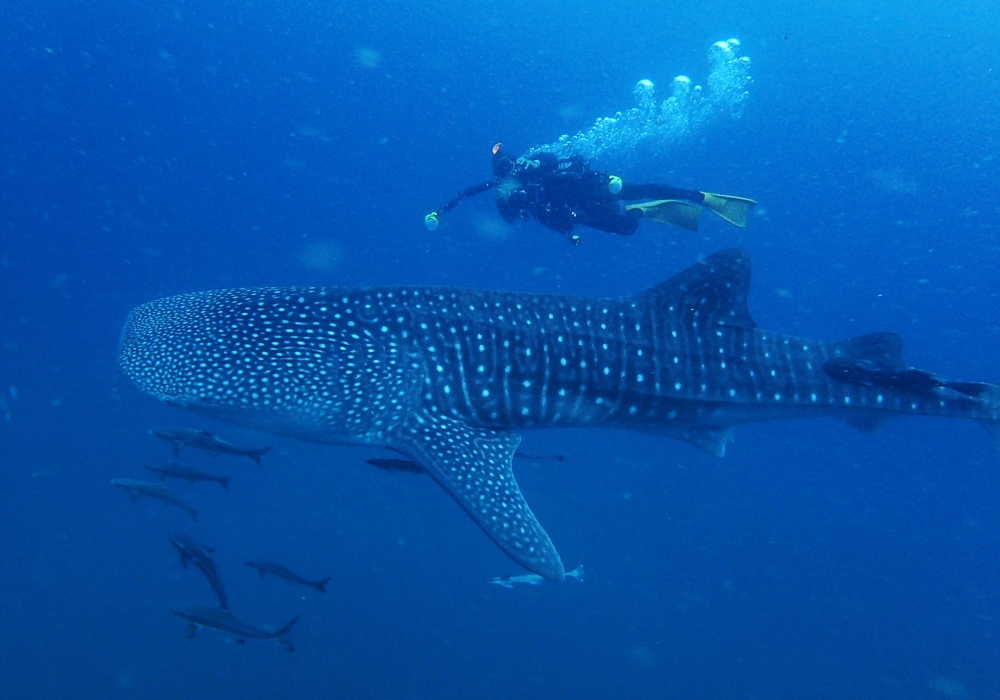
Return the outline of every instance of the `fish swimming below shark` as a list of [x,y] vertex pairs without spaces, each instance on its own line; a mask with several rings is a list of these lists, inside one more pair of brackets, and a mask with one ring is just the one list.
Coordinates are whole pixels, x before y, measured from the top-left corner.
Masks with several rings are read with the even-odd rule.
[[228,610],[206,606],[188,606],[174,608],[170,611],[188,622],[187,638],[193,638],[197,630],[201,628],[214,629],[230,635],[235,638],[238,643],[243,644],[246,639],[256,639],[280,643],[290,652],[294,651],[294,647],[289,637],[291,631],[299,617],[293,618],[281,628],[273,632],[253,627],[237,619],[233,613]]
[[[537,574],[531,573],[532,574],[514,575],[509,575],[491,578],[486,582],[508,589],[513,588],[515,584],[541,585],[546,579]],[[583,581],[584,569],[582,564],[570,571],[565,572],[565,578],[573,578],[581,582]]]
[[265,574],[270,574],[277,577],[296,584],[311,587],[325,594],[325,586],[332,579],[329,577],[314,581],[310,581],[296,574],[286,567],[268,562],[258,561],[245,561],[245,564],[257,570],[261,578],[265,577]]
[[167,478],[171,478],[183,480],[190,482],[204,482],[206,481],[219,483],[224,489],[228,490],[228,485],[232,478],[231,476],[218,476],[200,471],[174,462],[169,464],[144,464],[145,469],[158,475],[162,482]]
[[212,591],[216,594],[221,609],[229,610],[227,595],[217,567],[210,555],[216,551],[209,546],[205,545],[182,533],[176,533],[170,536],[171,543],[180,555],[182,568],[187,569],[188,565],[193,562],[206,578]]
[[[424,473],[423,467],[411,460],[407,460],[388,458],[373,458],[365,460],[366,463],[377,468],[385,471],[418,474]],[[553,460],[551,461],[561,462],[565,459],[564,455],[559,454],[547,455],[539,455],[527,453],[518,450],[514,452],[513,457],[532,461]]]
[[198,511],[178,497],[161,483],[155,482],[147,482],[131,479],[122,478],[112,480],[111,484],[129,493],[131,502],[135,503],[140,496],[147,496],[167,503],[187,512],[193,520],[197,520]]
[[160,427],[149,430],[150,434],[170,443],[175,457],[179,456],[181,447],[192,447],[203,450],[214,456],[221,454],[237,456],[246,456],[253,460],[257,465],[261,466],[261,458],[271,447],[253,448],[245,448],[237,446],[220,438],[208,431],[179,427]]
[[736,425],[779,419],[830,416],[870,431],[896,415],[925,415],[973,419],[1000,434],[1000,387],[988,384],[950,381],[904,364],[898,335],[881,332],[831,344],[758,329],[747,309],[751,265],[744,250],[719,252],[663,283],[631,297],[593,298],[427,287],[232,289],[175,296],[143,304],[132,311],[121,335],[119,366],[140,390],[163,402],[240,425],[306,441],[377,446],[401,453],[441,485],[492,540],[517,563],[546,579],[561,580],[566,574],[558,552],[522,496],[511,468],[521,429],[579,426],[627,429],[679,439],[721,457]]

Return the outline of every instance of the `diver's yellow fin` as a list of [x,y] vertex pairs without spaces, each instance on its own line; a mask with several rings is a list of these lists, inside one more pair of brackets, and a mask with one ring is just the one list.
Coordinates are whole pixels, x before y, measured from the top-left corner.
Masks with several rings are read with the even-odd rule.
[[745,227],[750,210],[758,203],[747,198],[703,192],[704,198],[703,205],[710,210],[725,220],[739,227]]
[[698,221],[701,211],[701,207],[681,200],[656,200],[654,201],[632,204],[625,207],[626,211],[637,210],[641,212],[642,217],[694,231],[698,229]]

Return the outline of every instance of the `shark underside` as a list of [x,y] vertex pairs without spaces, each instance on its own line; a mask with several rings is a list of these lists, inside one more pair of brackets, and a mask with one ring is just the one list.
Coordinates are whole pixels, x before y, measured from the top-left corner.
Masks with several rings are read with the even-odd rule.
[[214,291],[160,299],[135,308],[123,329],[119,366],[142,391],[165,402],[237,424],[303,440],[379,446],[401,453],[434,479],[513,560],[547,579],[560,580],[566,575],[559,554],[520,493],[510,465],[523,429],[576,426],[612,427],[653,433],[685,441],[721,457],[735,425],[767,420],[830,415],[866,431],[897,415],[914,414],[968,418],[980,421],[996,435],[1000,410],[1000,389],[990,384],[951,381],[903,363],[900,337],[879,333],[830,344],[757,329],[746,308],[751,268],[746,252],[734,250],[718,253],[665,282],[633,297],[601,299],[444,288],[272,288]]

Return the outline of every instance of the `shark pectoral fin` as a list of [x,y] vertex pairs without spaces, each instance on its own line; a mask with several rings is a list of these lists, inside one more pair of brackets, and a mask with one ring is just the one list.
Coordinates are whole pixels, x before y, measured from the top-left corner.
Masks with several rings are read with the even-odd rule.
[[716,457],[723,457],[728,443],[732,440],[733,428],[689,428],[678,434],[671,433],[671,437],[675,437],[688,443]]
[[411,457],[440,485],[447,491],[496,544],[517,563],[529,570],[550,580],[563,580],[564,568],[558,553],[523,497],[515,480],[511,466],[513,454],[521,440],[519,436],[506,432],[475,427],[428,410],[408,418],[406,428],[410,431],[400,442],[389,446]]
[[140,494],[134,491],[132,491],[128,493],[130,498],[131,503],[135,503],[138,499]]
[[191,555],[187,553],[182,551],[180,555],[182,568],[186,570],[188,566],[192,559]]
[[190,639],[194,637],[197,631],[198,627],[194,622],[189,621],[187,627],[187,638]]

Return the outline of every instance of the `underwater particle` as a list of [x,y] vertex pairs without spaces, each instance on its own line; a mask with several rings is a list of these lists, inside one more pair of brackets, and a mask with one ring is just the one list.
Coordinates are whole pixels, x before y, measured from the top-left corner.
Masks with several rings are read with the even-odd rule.
[[382,58],[379,52],[373,49],[365,47],[361,47],[356,50],[355,55],[357,62],[362,67],[371,70],[377,69],[381,62]]
[[476,221],[475,225],[475,229],[478,235],[483,238],[499,242],[507,239],[510,232],[509,227],[493,217],[485,217]]
[[308,243],[305,249],[298,257],[299,262],[305,266],[314,269],[328,271],[332,271],[338,268],[343,253],[340,248],[333,240],[315,240]]
[[964,684],[956,679],[944,676],[936,675],[931,678],[928,684],[930,689],[948,698],[964,698],[966,695],[966,690]]

